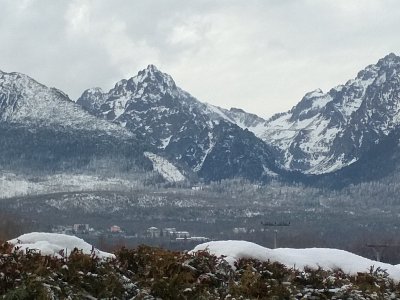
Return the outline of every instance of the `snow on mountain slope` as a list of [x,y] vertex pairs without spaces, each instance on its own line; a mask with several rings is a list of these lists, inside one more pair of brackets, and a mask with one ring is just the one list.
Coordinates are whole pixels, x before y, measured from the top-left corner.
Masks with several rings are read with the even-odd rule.
[[[375,144],[379,143],[400,125],[400,57],[390,53],[373,65],[368,66],[357,74],[356,78],[336,87],[325,93],[318,89],[306,94],[300,102],[288,112],[275,115],[267,121],[257,116],[235,108],[229,110],[203,103],[178,87],[171,76],[150,65],[132,78],[119,81],[107,93],[98,88],[86,90],[75,104],[62,92],[53,88],[49,88],[22,74],[0,72],[0,126],[8,124],[2,127],[2,138],[7,137],[15,145],[20,146],[11,136],[23,131],[14,124],[25,126],[32,132],[38,128],[52,129],[51,135],[46,130],[37,133],[45,142],[57,138],[59,131],[84,131],[115,138],[114,142],[123,139],[140,139],[140,145],[149,145],[155,155],[168,157],[169,162],[179,161],[204,178],[215,180],[239,176],[256,180],[280,171],[275,162],[284,168],[310,174],[322,174],[337,171],[357,161]],[[108,152],[95,140],[89,139],[87,134],[85,140],[80,139],[82,145],[90,143],[91,151]],[[63,140],[68,140],[66,147],[58,145],[57,151],[65,156],[64,150],[79,138],[75,135],[64,135]],[[17,157],[24,157],[23,153],[18,153]],[[2,152],[10,150],[4,146]],[[79,144],[79,150],[86,150]],[[265,142],[260,144],[260,138]]]
[[288,112],[274,116],[261,126],[263,130],[258,129],[253,131],[266,142],[272,144],[279,152],[278,161],[287,169],[301,171],[305,173],[316,174],[326,173],[338,170],[358,160],[361,154],[367,150],[372,144],[380,141],[382,137],[386,136],[400,124],[400,58],[394,54],[390,54],[379,60],[377,64],[369,66],[359,72],[356,78],[334,88],[327,93],[317,90],[306,94],[300,102]]
[[259,131],[264,129],[266,120],[254,114],[248,113],[241,109],[237,108],[232,108],[228,110],[223,108],[207,104],[207,108],[209,109],[210,116],[216,121],[222,119],[228,122],[235,124],[243,129],[247,129],[253,132],[257,135]]
[[[122,127],[91,115],[79,105],[70,100],[66,94],[54,88],[49,88],[26,75],[18,73],[0,72],[0,169],[16,172],[33,172],[40,171],[40,175],[49,172],[83,172],[89,168],[100,167],[100,162],[107,161],[108,168],[113,172],[141,172],[152,167],[150,161],[143,156],[144,148],[148,147],[130,131]],[[8,187],[9,181],[4,182]]]
[[153,153],[147,152],[145,152],[144,155],[152,161],[154,170],[158,172],[165,180],[172,183],[177,182],[184,181],[185,177],[174,165],[164,158]]
[[160,72],[154,65],[150,65],[145,69],[141,71],[137,75],[127,80],[122,80],[116,83],[113,89],[106,93],[99,94],[100,89],[89,89],[76,101],[91,113],[123,126],[138,135],[143,137],[150,144],[161,150],[172,152],[176,158],[186,160],[189,166],[193,168],[200,163],[202,148],[206,148],[211,142],[208,133],[214,126],[212,120],[203,113],[205,105],[198,101],[189,94],[177,87],[170,75]]
[[368,272],[372,266],[376,269],[377,267],[387,271],[390,277],[395,280],[400,281],[400,267],[393,265],[374,261],[343,250],[324,248],[293,249],[287,248],[269,249],[253,243],[245,241],[231,240],[233,241],[219,241],[209,242],[196,246],[191,252],[201,251],[205,250],[219,257],[223,255],[225,259],[233,266],[235,261],[241,258],[252,258],[264,261],[269,260],[279,262],[285,265],[289,268],[295,268],[301,270],[307,267],[315,269],[334,270],[340,269],[348,274],[355,275],[359,272]]
[[[137,136],[141,137],[156,149],[156,155],[166,155],[170,161],[176,160],[183,163],[196,173],[215,180],[222,180],[216,174],[229,177],[241,176],[254,179],[254,174],[250,174],[248,170],[239,166],[248,162],[243,156],[233,157],[229,162],[227,157],[218,157],[218,163],[214,160],[212,164],[214,169],[226,169],[226,172],[216,172],[211,177],[203,172],[205,162],[210,162],[210,153],[223,142],[224,132],[232,132],[239,133],[243,131],[245,136],[254,136],[249,132],[242,129],[233,130],[237,125],[235,118],[240,119],[242,113],[238,110],[225,111],[219,108],[200,102],[188,93],[177,87],[171,76],[158,70],[155,66],[150,65],[130,79],[118,81],[110,91],[102,94],[99,88],[86,90],[76,102],[94,115],[103,118],[120,125],[131,131]],[[259,165],[268,169],[274,165],[274,161],[267,150],[261,150],[252,158],[259,157]],[[246,119],[243,114],[242,127],[253,125],[250,116]],[[246,141],[250,143],[257,142],[255,138],[248,137]],[[235,154],[234,149],[226,149],[226,151]],[[236,169],[244,173],[234,173]],[[257,116],[251,116],[255,120]]]
[[75,129],[91,131],[95,130],[102,131],[106,134],[121,137],[132,137],[132,133],[117,126],[96,118],[84,111],[81,107],[70,100],[66,94],[54,88],[49,88],[37,82],[33,79],[26,75],[18,73],[6,73],[0,71],[0,121],[4,122],[45,127],[55,126],[67,129]]
[[137,186],[142,186],[142,182],[139,180],[126,179],[113,177],[114,178],[106,178],[102,176],[71,174],[64,173],[47,175],[40,177],[36,176],[34,177],[24,176],[6,172],[2,173],[0,171],[0,199],[19,196],[45,194],[51,193],[75,191],[83,191],[94,190],[99,191],[104,190],[125,191]]

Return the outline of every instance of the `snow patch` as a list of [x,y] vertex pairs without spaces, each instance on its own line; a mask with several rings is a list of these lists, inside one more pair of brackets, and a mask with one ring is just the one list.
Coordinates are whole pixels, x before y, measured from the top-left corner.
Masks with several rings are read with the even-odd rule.
[[215,114],[222,118],[224,120],[228,121],[230,123],[234,123],[236,122],[229,117],[218,107],[214,106],[210,104],[206,104],[206,105],[210,112]]
[[381,85],[386,82],[386,73],[383,73],[376,79],[375,84],[377,85]]
[[63,257],[62,252],[67,255],[75,248],[82,251],[83,254],[94,255],[100,258],[106,259],[107,258],[115,258],[115,255],[105,252],[99,250],[78,237],[62,234],[39,232],[31,232],[33,233],[24,234],[16,238],[9,241],[8,242],[13,245],[15,250],[22,251],[34,250],[39,251],[41,255],[49,255],[59,257]]
[[158,172],[166,181],[173,183],[174,182],[178,182],[186,180],[184,176],[174,165],[164,158],[153,153],[147,152],[145,152],[144,155],[152,161],[154,170]]
[[200,163],[196,166],[195,166],[193,170],[196,172],[200,171],[209,153],[211,152],[215,145],[215,141],[213,141],[213,136],[211,132],[208,133],[209,146],[207,150],[205,151],[204,155],[201,160]]
[[162,139],[161,140],[161,146],[158,148],[162,149],[165,149],[169,144],[172,137],[172,135],[166,138]]
[[263,165],[263,174],[269,176],[273,178],[277,178],[280,176],[277,173],[269,169],[267,166]]
[[0,199],[19,196],[43,194],[59,192],[79,191],[88,190],[122,190],[140,183],[127,180],[120,178],[104,178],[96,176],[87,175],[65,174],[58,174],[49,176],[37,177],[31,178],[11,173],[0,174]]
[[303,269],[307,267],[316,269],[320,267],[326,270],[334,270],[340,268],[346,273],[355,275],[359,272],[368,272],[372,265],[375,269],[379,267],[387,271],[390,277],[396,280],[400,281],[400,267],[393,265],[374,261],[343,250],[326,248],[314,248],[298,249],[284,248],[272,249],[266,248],[251,242],[234,240],[228,241],[217,241],[204,243],[195,247],[191,252],[206,250],[217,256],[224,255],[226,261],[233,266],[235,261],[241,258],[251,258],[265,261],[269,260],[279,262],[290,268]]
[[126,105],[129,99],[129,97],[127,96],[123,97],[122,97],[115,101],[114,105],[114,109],[115,119],[118,119],[125,111]]

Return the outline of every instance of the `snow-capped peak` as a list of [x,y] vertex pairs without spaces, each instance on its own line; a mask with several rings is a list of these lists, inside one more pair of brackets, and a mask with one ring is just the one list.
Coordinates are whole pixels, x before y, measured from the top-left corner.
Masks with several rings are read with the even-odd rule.
[[177,88],[175,83],[171,76],[158,70],[156,66],[150,64],[148,67],[140,71],[139,71],[137,75],[128,79],[123,79],[117,82],[112,90],[108,91],[110,95],[112,93],[117,96],[131,94],[137,94],[141,95],[146,93],[157,94],[172,94],[177,92]]
[[363,149],[368,147],[369,142],[379,140],[400,124],[400,103],[398,95],[400,88],[400,57],[392,53],[379,60],[376,64],[369,65],[359,72],[355,78],[324,93],[319,89],[306,94],[300,102],[288,112],[278,115],[267,122],[264,132],[258,136],[277,147],[281,152],[282,156],[280,158],[282,165],[288,169],[317,174],[335,171],[358,160]]
[[137,76],[132,78],[135,83],[137,84],[143,82],[152,82],[166,86],[166,87],[176,89],[176,86],[174,81],[170,75],[166,73],[161,72],[157,67],[151,64],[147,66],[147,68],[141,71],[139,71]]
[[0,121],[32,126],[49,127],[55,126],[70,129],[101,130],[117,136],[131,137],[131,133],[119,127],[94,117],[83,110],[72,101],[68,97],[64,92],[55,88],[50,88],[38,82],[27,75],[15,72],[10,73],[0,72]]
[[[156,149],[154,155],[164,156],[178,162],[207,180],[216,180],[233,176],[241,176],[254,179],[254,174],[260,174],[263,178],[267,178],[264,166],[270,167],[274,164],[267,146],[243,128],[256,126],[266,121],[261,118],[238,109],[226,110],[200,102],[188,93],[176,86],[171,76],[160,71],[154,65],[150,65],[145,69],[140,71],[137,76],[120,81],[116,86],[107,93],[103,94],[103,105],[97,105],[98,109],[91,111],[95,115],[103,117],[126,128],[145,140]],[[84,95],[77,102],[86,108],[93,106],[94,99]],[[238,147],[237,142],[244,146],[238,151],[231,151],[230,147]],[[248,168],[249,161],[257,161],[255,168]],[[242,152],[258,154],[246,157]],[[173,168],[166,163],[162,163],[170,170]],[[156,157],[147,155],[149,159]],[[223,152],[228,154],[219,156]],[[153,167],[157,169],[157,164]]]
[[322,90],[319,88],[315,90],[307,93],[306,92],[305,97],[310,98],[319,96],[323,94],[324,94]]
[[393,65],[399,65],[400,63],[400,57],[393,53],[390,53],[383,58],[379,60],[377,64],[378,66],[382,66],[389,67]]

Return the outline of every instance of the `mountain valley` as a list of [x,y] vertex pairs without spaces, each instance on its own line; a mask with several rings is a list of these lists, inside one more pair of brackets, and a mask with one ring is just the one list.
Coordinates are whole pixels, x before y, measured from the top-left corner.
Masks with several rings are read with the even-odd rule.
[[[232,231],[241,227],[256,233],[246,236],[264,244],[272,241],[271,231],[262,239],[260,222],[266,219],[277,222],[288,219],[296,226],[281,241],[291,247],[290,240],[301,233],[305,246],[322,243],[335,245],[337,239],[331,228],[349,218],[358,223],[352,230],[354,243],[347,249],[367,255],[366,249],[358,249],[366,231],[374,238],[372,243],[390,239],[388,224],[397,217],[400,169],[399,142],[400,76],[400,57],[390,54],[358,73],[356,78],[325,93],[319,90],[309,93],[290,111],[265,119],[237,108],[226,109],[201,102],[177,86],[171,76],[150,65],[135,76],[118,82],[107,93],[96,87],[84,91],[76,102],[57,89],[44,86],[28,76],[17,73],[0,72],[0,167],[1,211],[10,215],[16,214],[25,220],[32,220],[35,228],[48,231],[51,226],[78,223],[89,223],[99,230],[118,224],[133,234],[155,225],[161,227],[178,226],[211,238],[238,238]],[[341,248],[347,242],[345,225],[340,228]],[[367,225],[370,219],[381,220],[374,225]],[[320,233],[313,232],[316,227],[320,228]],[[150,243],[157,240],[144,240]]]

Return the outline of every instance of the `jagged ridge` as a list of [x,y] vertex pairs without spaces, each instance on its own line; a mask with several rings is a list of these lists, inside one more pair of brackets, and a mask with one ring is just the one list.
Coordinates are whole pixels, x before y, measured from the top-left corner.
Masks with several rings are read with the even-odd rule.
[[399,98],[400,84],[400,58],[392,53],[379,60],[377,64],[369,66],[359,72],[356,78],[336,87],[325,93],[320,90],[316,90],[305,95],[301,101],[288,112],[275,116],[263,124],[263,130],[253,128],[249,128],[265,141],[275,146],[279,153],[278,159],[285,168],[291,170],[297,170],[311,174],[321,174],[336,171],[357,161],[363,153],[380,140],[398,127],[400,120],[400,103]]
[[[250,117],[240,110],[227,111],[199,101],[189,94],[178,87],[169,75],[161,72],[154,65],[149,65],[146,69],[139,72],[137,76],[119,81],[109,92],[104,93],[98,88],[86,90],[76,102],[93,114],[125,127],[137,135],[143,137],[146,142],[157,148],[159,153],[163,153],[172,159],[182,163],[207,180],[218,180],[238,176],[259,180],[266,176],[267,170],[274,169],[274,161],[267,145],[263,143],[250,132],[242,129],[237,124],[246,127],[260,121],[258,117],[254,115]],[[226,147],[230,143],[225,139],[228,133],[242,136],[241,147],[242,151],[235,151],[236,144]],[[251,170],[243,166],[251,160],[258,167]],[[224,149],[224,154],[216,155],[215,149]],[[237,157],[232,157],[232,153],[237,153]],[[214,169],[211,173],[210,164]]]

